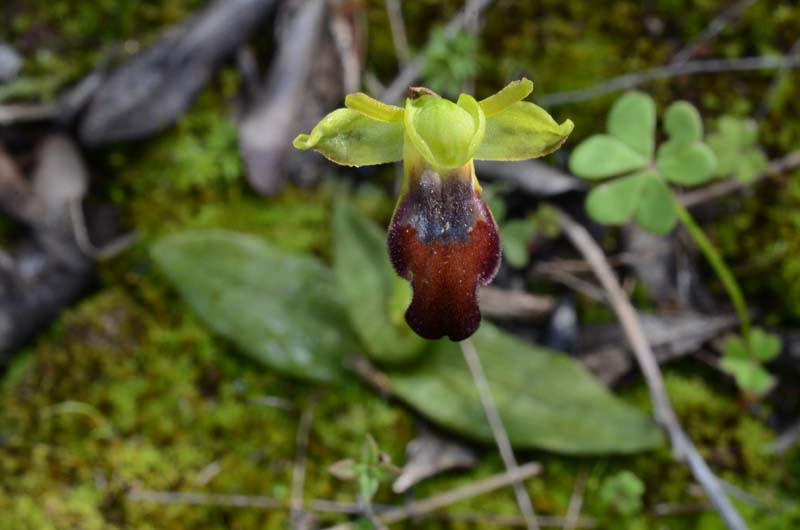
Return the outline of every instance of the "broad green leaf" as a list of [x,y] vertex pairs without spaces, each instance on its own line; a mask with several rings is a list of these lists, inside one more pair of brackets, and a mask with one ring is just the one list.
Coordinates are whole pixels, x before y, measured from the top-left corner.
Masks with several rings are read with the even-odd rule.
[[406,132],[414,147],[432,167],[438,170],[449,170],[461,167],[472,159],[473,155],[483,139],[486,129],[486,119],[476,100],[468,95],[462,93],[457,103],[433,95],[423,95],[415,99],[407,98],[404,119]]
[[528,247],[536,232],[537,228],[535,220],[531,219],[516,219],[508,222],[501,226],[500,231],[503,256],[506,262],[514,268],[522,268],[528,263],[530,255]]
[[[361,215],[346,201],[339,201],[334,209],[332,248],[336,286],[346,304],[347,314],[353,327],[364,345],[369,356],[378,361],[386,363],[403,363],[415,358],[426,345],[425,341],[417,336],[408,326],[402,316],[410,301],[410,289],[407,282],[399,279],[392,269],[388,257],[386,234],[368,219]],[[398,319],[393,317],[393,305],[403,305]],[[399,289],[403,289],[405,300],[401,299],[394,303],[395,295],[400,293]]]
[[480,101],[479,103],[486,117],[488,118],[504,110],[510,106],[526,98],[533,90],[533,82],[523,77],[522,79],[512,82],[498,92]]
[[619,139],[640,155],[648,159],[653,157],[655,141],[656,109],[653,99],[647,94],[640,92],[629,92],[618,99],[612,107],[607,118],[607,128],[609,133]]
[[671,141],[681,144],[689,144],[701,139],[703,132],[702,120],[698,111],[693,105],[685,101],[679,101],[670,105],[667,109],[664,115],[664,129],[669,135]]
[[747,346],[742,338],[738,336],[732,336],[727,339],[723,346],[723,352],[724,356],[730,358],[746,359],[750,358]]
[[768,362],[775,359],[780,354],[781,348],[781,341],[778,336],[766,332],[760,328],[753,328],[749,336],[749,350],[753,357],[762,362]]
[[586,211],[592,219],[599,223],[609,225],[620,225],[629,221],[638,209],[648,178],[652,176],[652,172],[642,172],[617,179],[600,185],[592,189],[586,200]]
[[664,181],[655,174],[651,174],[646,180],[636,215],[637,224],[642,228],[656,235],[664,235],[672,231],[676,224],[677,219],[673,203],[674,199],[671,191]]
[[293,142],[294,147],[301,150],[313,149],[337,164],[348,166],[361,166],[381,164],[402,160],[404,133],[403,123],[389,123],[372,119],[359,112],[345,108],[335,110],[321,120],[309,135],[303,134],[297,136]]
[[675,143],[670,141],[663,144],[659,149],[656,164],[659,170],[670,183],[686,186],[696,186],[706,183],[714,177],[717,161],[713,152],[706,144],[699,142],[688,144]]
[[739,388],[757,395],[761,395],[767,392],[774,384],[774,378],[759,364],[753,360],[735,357],[730,357],[724,356],[720,362],[720,368],[727,373],[734,377]]
[[[485,322],[472,339],[484,368],[496,403],[512,444],[519,449],[542,449],[569,454],[629,453],[658,447],[662,442],[661,433],[647,416],[616,398],[581,365],[566,355],[523,342]],[[390,389],[401,399],[439,425],[488,444],[494,441],[471,377],[458,344],[447,341],[439,341],[411,367],[387,373]]]
[[598,180],[623,174],[646,167],[649,162],[648,158],[636,152],[616,137],[605,134],[598,134],[585,140],[575,148],[570,158],[569,165],[571,172],[579,177],[590,180]]
[[337,383],[348,376],[343,368],[343,357],[355,351],[356,343],[334,283],[333,273],[312,257],[283,253],[257,237],[237,232],[219,230],[214,231],[186,232],[160,239],[152,248],[152,256],[159,267],[173,283],[195,313],[214,331],[232,341],[248,356],[274,369],[299,378]]
[[767,168],[768,162],[766,157],[756,144],[758,132],[758,127],[754,121],[727,116],[718,119],[716,131],[708,136],[707,142],[717,158],[718,164],[715,175],[720,177],[735,176],[741,183],[750,183]]
[[474,158],[479,160],[516,161],[542,157],[558,149],[572,132],[574,125],[572,121],[566,120],[560,125],[542,108],[528,102],[519,101],[486,119],[486,133],[482,142],[475,153]]
[[347,95],[345,101],[345,106],[350,109],[365,115],[372,119],[384,122],[394,122],[403,123],[404,109],[396,106],[386,104],[367,95],[361,92],[353,94]]

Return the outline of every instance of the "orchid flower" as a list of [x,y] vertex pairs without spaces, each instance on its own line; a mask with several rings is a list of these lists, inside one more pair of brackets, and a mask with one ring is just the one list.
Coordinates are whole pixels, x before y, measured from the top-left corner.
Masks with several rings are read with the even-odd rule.
[[388,234],[389,257],[397,273],[413,285],[413,297],[405,315],[407,323],[421,337],[432,340],[447,336],[454,341],[466,339],[479,327],[481,316],[477,301],[477,287],[493,280],[500,263],[500,243],[497,227],[489,209],[481,197],[481,187],[476,177],[473,160],[516,161],[544,156],[559,148],[574,128],[570,119],[559,125],[545,110],[524,100],[534,89],[530,80],[523,79],[512,83],[499,92],[481,101],[462,93],[455,104],[424,88],[411,88],[404,108],[385,104],[362,93],[347,95],[344,107],[331,112],[308,134],[298,135],[292,145],[301,150],[314,149],[335,163],[347,166],[362,166],[404,161],[404,179]]

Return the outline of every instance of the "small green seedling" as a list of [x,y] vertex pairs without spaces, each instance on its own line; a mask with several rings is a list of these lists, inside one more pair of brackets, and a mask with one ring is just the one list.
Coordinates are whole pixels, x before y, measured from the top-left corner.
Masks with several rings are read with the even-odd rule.
[[368,434],[362,447],[359,460],[347,459],[337,462],[329,468],[329,472],[338,479],[348,481],[353,481],[357,483],[359,498],[363,504],[369,505],[377,492],[381,483],[397,474],[400,470],[392,464],[391,458],[385,453],[381,452],[376,442],[372,436]]
[[767,167],[767,159],[764,153],[757,144],[758,134],[758,126],[753,120],[736,118],[731,116],[723,116],[717,122],[716,131],[708,136],[707,143],[717,157],[718,163],[715,175],[722,178],[732,175],[741,182],[746,184],[754,181]]
[[781,342],[779,338],[766,332],[759,328],[754,328],[749,335],[747,342],[739,336],[735,336],[728,339],[723,348],[723,356],[719,366],[726,372],[733,376],[738,386],[744,391],[757,396],[764,394],[772,388],[775,382],[773,377],[765,369],[762,364],[773,360],[779,355],[781,348]]
[[645,490],[645,484],[634,473],[626,470],[619,472],[604,479],[598,493],[599,501],[604,508],[609,512],[622,517],[631,517],[641,512],[643,505],[643,497]]
[[741,181],[752,181],[766,167],[766,160],[756,144],[757,130],[752,122],[725,117],[719,121],[717,131],[704,142],[702,118],[696,108],[688,102],[678,101],[669,106],[663,116],[662,125],[667,140],[656,148],[656,107],[652,97],[640,92],[629,92],[618,99],[612,107],[607,118],[607,133],[591,136],[576,147],[569,161],[571,171],[579,177],[592,181],[604,181],[591,190],[586,200],[586,211],[593,220],[606,225],[622,225],[634,220],[642,228],[657,235],[665,235],[672,231],[679,220],[704,255],[724,286],[740,320],[741,334],[725,352],[721,368],[734,377],[742,390],[760,395],[771,387],[772,379],[761,364],[775,357],[780,349],[780,339],[761,330],[751,330],[749,314],[739,285],[718,252],[688,211],[676,199],[670,186],[696,187],[718,178],[736,177]]

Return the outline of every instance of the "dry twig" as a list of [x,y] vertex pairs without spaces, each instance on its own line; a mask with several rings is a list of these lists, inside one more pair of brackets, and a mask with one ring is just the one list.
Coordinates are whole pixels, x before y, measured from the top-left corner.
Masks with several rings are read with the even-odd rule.
[[[509,439],[496,406],[485,374],[474,346],[471,340],[467,339],[459,343],[463,354],[473,379],[483,408],[502,459],[508,472],[513,473],[519,468]],[[538,530],[539,526],[530,498],[522,482],[518,481],[513,483],[513,488],[516,499],[521,512],[526,521],[526,527],[530,530]]]
[[649,344],[633,307],[618,282],[601,249],[586,230],[565,213],[559,210],[559,224],[566,235],[589,263],[607,293],[609,301],[619,320],[627,339],[631,346],[647,384],[654,411],[655,420],[669,435],[674,457],[687,465],[697,481],[701,485],[714,508],[730,530],[746,530],[747,526],[725,493],[719,480],[710,469],[680,425],[666,393],[662,376],[653,352]]
[[676,64],[664,65],[627,74],[607,80],[588,88],[543,95],[539,100],[540,105],[551,108],[557,106],[591,100],[615,92],[633,88],[653,81],[687,75],[766,70],[784,70],[800,68],[800,56],[786,55],[782,56],[763,56],[732,59],[713,59],[692,61]]
[[389,21],[393,44],[400,66],[405,66],[411,60],[411,56],[401,7],[401,0],[385,0],[385,5],[387,14]]

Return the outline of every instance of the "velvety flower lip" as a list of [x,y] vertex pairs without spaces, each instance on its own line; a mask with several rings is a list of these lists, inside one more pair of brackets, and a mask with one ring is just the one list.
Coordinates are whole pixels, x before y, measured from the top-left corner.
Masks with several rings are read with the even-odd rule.
[[399,275],[412,283],[413,299],[406,313],[406,321],[413,330],[424,338],[432,340],[447,336],[454,341],[464,340],[475,332],[482,320],[477,300],[477,286],[491,281],[500,266],[500,241],[493,217],[472,183],[472,164],[459,170],[460,175],[443,178],[431,168],[426,168],[416,177],[399,204],[390,226],[388,244],[391,261]]
[[481,199],[481,189],[475,176],[473,160],[522,160],[544,156],[559,148],[573,130],[570,119],[558,124],[544,109],[523,100],[533,91],[533,84],[526,78],[511,83],[495,94],[480,101],[464,93],[453,103],[424,88],[411,88],[404,107],[388,105],[361,93],[347,95],[344,108],[329,113],[310,133],[297,136],[292,145],[301,150],[313,149],[335,163],[348,166],[372,165],[404,160],[404,180],[388,236],[389,255],[396,272],[412,284],[413,298],[405,316],[410,327],[425,339],[436,339],[446,336],[455,341],[466,339],[478,328],[481,318],[477,297],[477,287],[492,280],[500,264],[500,244],[496,225],[489,209]]

